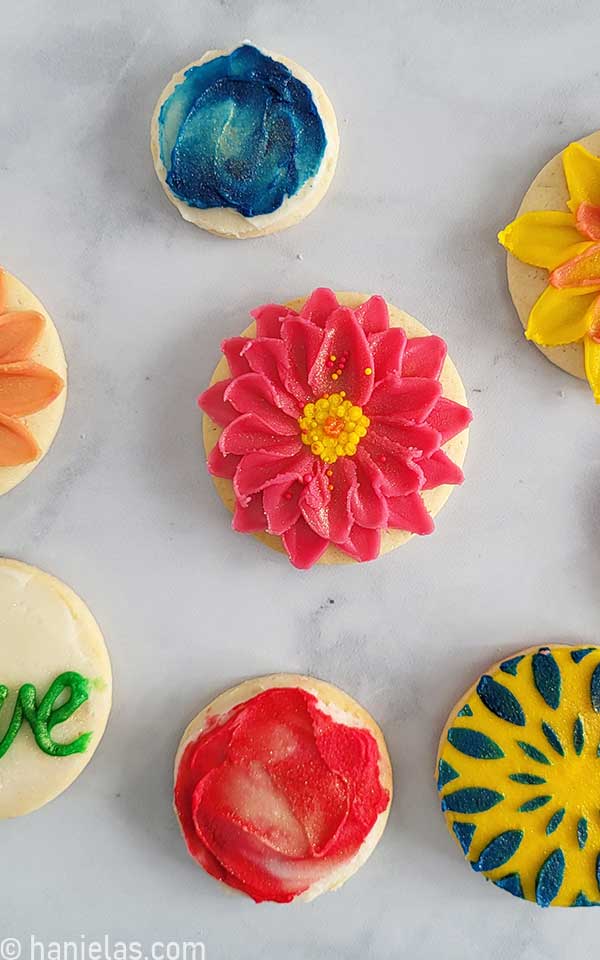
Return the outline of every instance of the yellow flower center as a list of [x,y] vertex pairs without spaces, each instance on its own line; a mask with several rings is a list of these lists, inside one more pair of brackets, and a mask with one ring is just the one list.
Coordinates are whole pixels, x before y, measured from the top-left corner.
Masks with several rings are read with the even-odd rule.
[[343,391],[339,393],[326,394],[315,402],[307,403],[304,407],[302,416],[298,421],[301,432],[301,441],[310,448],[312,452],[326,463],[334,463],[339,457],[355,455],[360,440],[366,435],[371,420],[363,414],[361,407],[354,405],[346,399],[346,395]]

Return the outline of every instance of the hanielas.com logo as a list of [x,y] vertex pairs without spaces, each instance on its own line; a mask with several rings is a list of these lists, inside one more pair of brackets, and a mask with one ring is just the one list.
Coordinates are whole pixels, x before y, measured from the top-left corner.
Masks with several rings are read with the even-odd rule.
[[61,941],[45,941],[32,934],[28,940],[10,937],[0,940],[0,960],[207,960],[204,942],[191,940],[177,941],[156,941],[145,946],[141,941],[130,941],[114,940],[106,934],[101,940],[88,939],[84,934],[76,939]]

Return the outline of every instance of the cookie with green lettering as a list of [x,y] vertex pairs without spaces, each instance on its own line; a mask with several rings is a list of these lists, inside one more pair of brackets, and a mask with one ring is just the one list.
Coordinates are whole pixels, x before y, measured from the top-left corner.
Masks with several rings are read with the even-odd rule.
[[111,708],[112,680],[110,661],[100,629],[85,604],[72,590],[48,574],[17,561],[0,558],[0,819],[19,816],[38,809],[67,789],[89,763],[103,735]]
[[600,906],[600,647],[554,645],[530,648],[512,655],[487,670],[453,708],[442,735],[436,766],[437,783],[446,824],[474,871],[515,896],[542,906]]

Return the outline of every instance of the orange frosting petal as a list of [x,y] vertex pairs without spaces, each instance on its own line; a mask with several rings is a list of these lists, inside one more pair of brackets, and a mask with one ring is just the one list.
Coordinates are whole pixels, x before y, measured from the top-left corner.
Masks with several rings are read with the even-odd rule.
[[36,441],[30,432],[23,424],[16,420],[0,413],[0,467],[12,467],[31,462],[37,459],[41,452]]
[[552,271],[549,278],[550,284],[556,288],[592,288],[600,285],[600,243],[595,243],[583,252],[567,261]]
[[19,311],[11,311],[0,315],[0,362],[5,363],[24,360],[30,355],[31,351],[39,339],[44,329],[45,319],[39,312],[23,310]]
[[576,215],[576,227],[579,232],[591,240],[600,240],[600,206],[584,201],[579,205]]
[[10,416],[25,416],[42,410],[58,397],[64,386],[63,380],[53,371],[30,360],[0,365],[0,412]]

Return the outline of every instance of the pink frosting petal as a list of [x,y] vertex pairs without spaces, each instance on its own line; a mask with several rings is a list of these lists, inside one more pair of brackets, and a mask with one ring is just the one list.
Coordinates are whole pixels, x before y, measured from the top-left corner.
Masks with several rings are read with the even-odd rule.
[[[304,518],[309,525],[319,536],[336,543],[346,541],[353,522],[351,506],[356,485],[356,470],[351,458],[341,457],[331,466],[332,478],[328,477],[324,469],[319,471],[305,488],[300,498],[300,505]],[[328,490],[331,484],[333,491]]]
[[364,411],[368,417],[399,417],[410,423],[421,423],[425,421],[441,395],[442,388],[438,381],[419,378],[404,378],[391,374],[384,378],[374,389],[370,400]]
[[298,479],[312,472],[314,456],[303,448],[297,455],[289,457],[281,457],[275,454],[254,452],[243,456],[236,471],[233,484],[237,498],[246,504],[250,496],[273,482],[285,479]]
[[269,383],[276,404],[290,416],[295,418],[299,417],[301,411],[297,403],[287,391],[284,385],[284,378],[287,372],[287,360],[285,346],[281,340],[264,338],[249,341],[243,352],[243,357],[254,372],[263,374]]
[[275,397],[267,378],[262,374],[252,372],[243,375],[230,382],[225,398],[240,413],[252,413],[259,417],[273,432],[283,435],[298,435],[299,429],[297,420],[291,417],[275,406]]
[[445,341],[439,337],[432,335],[409,339],[406,346],[402,368],[402,377],[420,377],[437,379],[442,369],[447,352],[447,347]]
[[300,316],[310,321],[320,327],[324,327],[329,317],[339,306],[335,293],[330,288],[317,288],[313,292],[307,299],[300,312]]
[[287,361],[287,367],[284,377],[284,382],[287,389],[299,402],[303,406],[314,398],[308,381],[309,373],[319,352],[323,339],[323,333],[321,329],[308,321],[300,318],[291,318],[284,321],[282,328],[282,338],[285,345]]
[[232,480],[234,476],[241,459],[239,456],[232,455],[226,456],[222,454],[218,442],[213,448],[207,458],[207,464],[209,473],[213,476]]
[[267,529],[269,533],[276,535],[282,535],[297,521],[301,514],[299,499],[304,490],[304,485],[297,480],[286,479],[282,481],[270,484],[263,492],[263,505],[267,520]]
[[289,315],[297,315],[295,311],[283,305],[273,303],[260,306],[251,311],[250,314],[256,321],[256,337],[279,338],[281,322],[283,318]]
[[421,496],[417,492],[406,496],[392,498],[388,499],[389,516],[388,521],[388,527],[392,529],[398,529],[421,535],[431,534],[434,529],[434,521],[426,509]]
[[257,493],[251,497],[247,505],[243,506],[238,502],[236,505],[231,527],[238,532],[245,533],[251,533],[266,530],[266,518],[263,506],[263,497],[262,493]]
[[461,484],[464,480],[464,476],[462,471],[443,451],[439,450],[431,456],[417,461],[419,467],[423,472],[425,478],[425,482],[422,489],[431,489],[441,485],[448,484],[456,485]]
[[386,499],[382,492],[383,482],[382,473],[374,462],[363,449],[359,448],[355,460],[357,479],[357,485],[354,489],[351,505],[351,511],[356,523],[361,526],[373,529],[380,529],[387,526],[388,509]]
[[398,374],[401,370],[404,352],[407,341],[405,332],[400,328],[392,328],[382,333],[378,333],[369,337],[369,341],[373,355],[375,384],[379,382],[389,374]]
[[419,490],[424,482],[423,473],[415,463],[407,458],[407,452],[390,441],[382,438],[373,441],[370,430],[360,445],[371,456],[383,477],[382,491],[387,497],[402,496]]
[[[345,391],[349,400],[360,406],[364,406],[368,401],[373,390],[373,374],[367,375],[364,370],[372,370],[374,362],[371,350],[365,335],[351,310],[341,306],[330,317],[327,323],[321,348],[309,374],[309,382],[317,399],[325,393]],[[332,374],[341,368],[338,362],[345,357],[345,364],[337,380],[332,380]],[[335,356],[337,363],[331,366],[330,356]]]
[[221,345],[221,349],[227,360],[232,376],[236,377],[251,371],[247,362],[242,355],[243,351],[251,340],[245,337],[238,336],[224,340]]
[[365,528],[355,523],[348,539],[345,543],[339,545],[342,550],[358,561],[368,561],[376,559],[379,555],[380,550],[381,534],[379,530]]
[[441,437],[438,431],[427,424],[412,425],[405,423],[400,419],[396,420],[383,417],[375,417],[369,428],[369,436],[372,444],[379,443],[387,439],[404,449],[413,459],[422,456],[429,456],[440,448],[441,442]]
[[223,431],[219,440],[220,449],[224,455],[230,454],[243,455],[255,452],[265,452],[274,453],[281,457],[293,456],[303,448],[299,437],[282,436],[274,433],[255,414],[242,414]]
[[354,310],[357,320],[358,320],[366,334],[371,334],[380,333],[387,330],[389,326],[389,314],[387,304],[383,297],[378,295],[374,295]]
[[472,419],[471,411],[466,407],[449,399],[441,397],[427,418],[429,424],[440,432],[442,444],[458,434],[468,427]]
[[282,535],[282,541],[293,565],[300,569],[308,569],[321,558],[328,545],[327,539],[318,536],[301,516],[294,525]]
[[228,403],[224,397],[225,392],[232,382],[231,378],[219,381],[211,386],[198,397],[198,406],[217,424],[222,427],[227,426],[236,418],[237,414],[234,408]]

